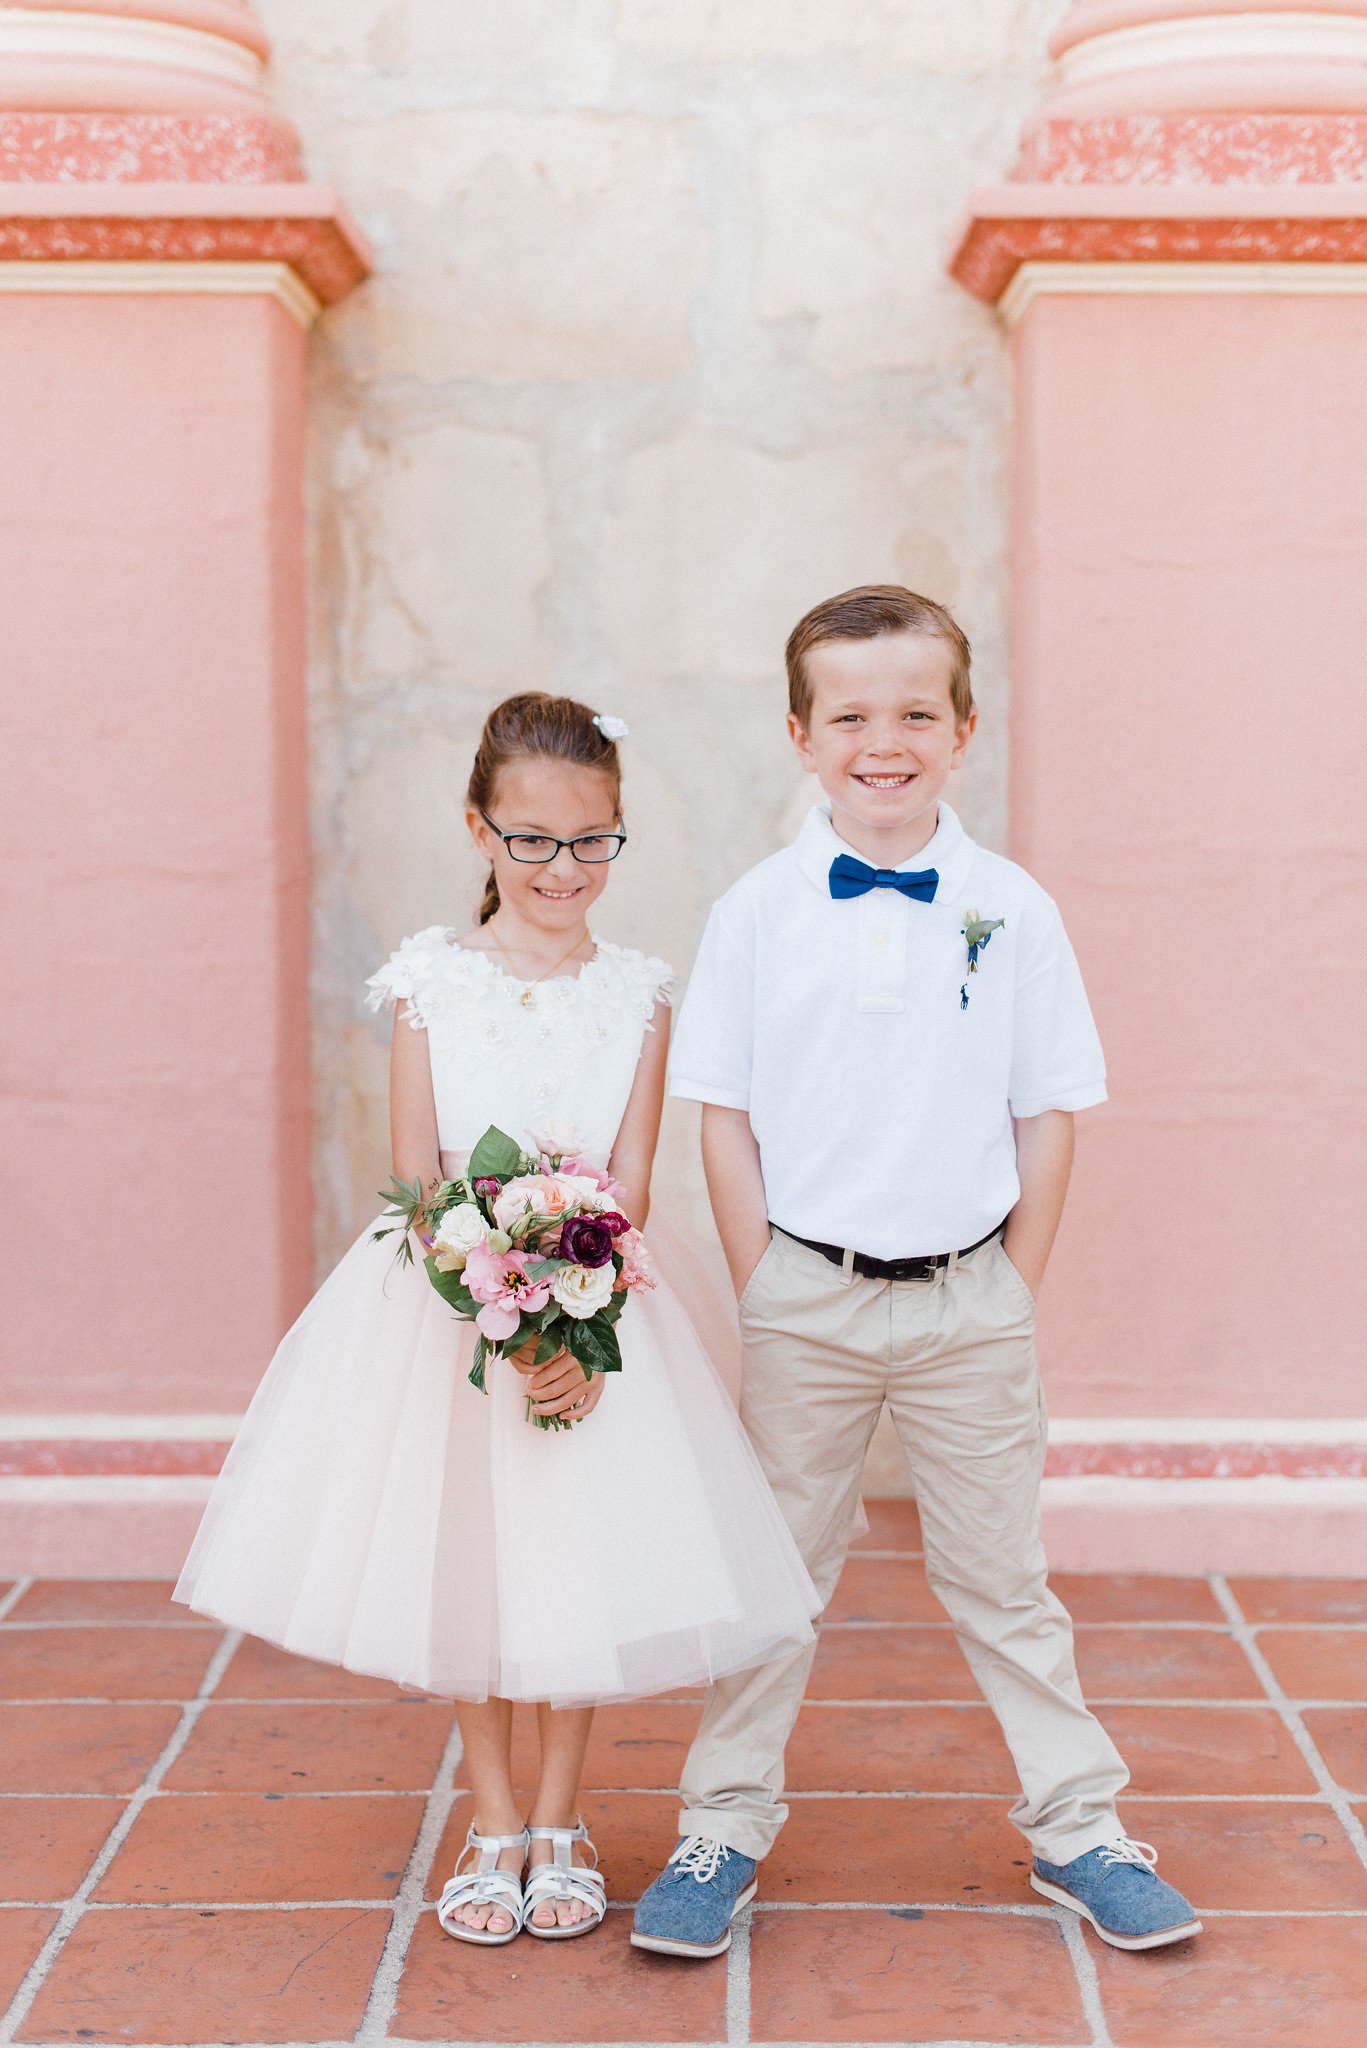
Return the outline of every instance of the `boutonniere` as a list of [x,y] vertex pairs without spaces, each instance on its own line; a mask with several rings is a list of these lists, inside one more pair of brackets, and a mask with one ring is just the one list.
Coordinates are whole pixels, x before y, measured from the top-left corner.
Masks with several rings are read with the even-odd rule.
[[[969,909],[966,913],[962,931],[967,947],[967,974],[977,974],[980,952],[987,946],[994,931],[1003,927],[1005,921],[1001,919],[983,919],[975,909]],[[960,1009],[966,1009],[970,1001],[967,980],[960,987]]]

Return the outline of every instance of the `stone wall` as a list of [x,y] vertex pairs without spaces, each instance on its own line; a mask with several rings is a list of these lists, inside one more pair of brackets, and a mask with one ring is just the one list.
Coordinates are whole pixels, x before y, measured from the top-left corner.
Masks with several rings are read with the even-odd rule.
[[[626,717],[629,847],[602,907],[601,929],[688,963],[707,904],[740,871],[790,835],[811,794],[782,733],[781,643],[796,617],[815,599],[863,579],[903,580],[955,605],[975,643],[983,727],[956,797],[971,829],[998,846],[1004,839],[1007,364],[996,319],[944,276],[944,255],[973,183],[1004,174],[1043,77],[1045,41],[1063,0],[415,0],[258,0],[275,47],[274,90],[304,134],[311,175],[339,185],[378,246],[379,276],[325,320],[315,345],[315,965],[318,1257],[324,1267],[369,1213],[386,1168],[386,1029],[362,1011],[360,982],[404,932],[434,922],[467,925],[480,883],[460,816],[469,757],[482,716],[499,696],[528,685],[565,689]],[[702,1219],[690,1111],[670,1110],[659,1187],[670,1204]]]

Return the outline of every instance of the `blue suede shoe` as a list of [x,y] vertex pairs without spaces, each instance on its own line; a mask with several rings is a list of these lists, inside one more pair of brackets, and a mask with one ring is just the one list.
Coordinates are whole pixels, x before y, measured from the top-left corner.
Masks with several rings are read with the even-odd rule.
[[1036,1857],[1030,1880],[1032,1887],[1046,1897],[1073,1910],[1089,1921],[1104,1941],[1123,1950],[1145,1950],[1182,1940],[1202,1932],[1202,1924],[1188,1901],[1155,1873],[1157,1853],[1151,1846],[1124,1838],[1093,1850],[1060,1867]]
[[631,1943],[638,1947],[667,1954],[703,1958],[719,1955],[732,1944],[731,1921],[756,1892],[756,1860],[700,1836],[682,1838],[665,1868],[643,1896],[636,1909]]

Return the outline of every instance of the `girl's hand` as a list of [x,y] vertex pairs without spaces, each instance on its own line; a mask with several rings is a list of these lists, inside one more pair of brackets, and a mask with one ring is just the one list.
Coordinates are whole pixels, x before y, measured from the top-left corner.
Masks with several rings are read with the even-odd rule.
[[532,1402],[532,1413],[536,1415],[559,1416],[579,1421],[590,1415],[603,1395],[604,1374],[596,1373],[586,1380],[581,1365],[565,1351],[534,1372],[529,1382],[528,1392]]
[[533,1336],[516,1352],[509,1355],[509,1362],[525,1375],[529,1375],[550,1369],[569,1356],[563,1349],[540,1367],[534,1365],[535,1355],[541,1341],[539,1336]]

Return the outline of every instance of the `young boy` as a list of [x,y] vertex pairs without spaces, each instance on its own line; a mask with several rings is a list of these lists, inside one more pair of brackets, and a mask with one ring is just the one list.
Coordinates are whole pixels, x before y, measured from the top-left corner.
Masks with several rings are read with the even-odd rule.
[[[744,1352],[742,1417],[823,1601],[830,1600],[844,1561],[867,1444],[886,1401],[908,1457],[920,1510],[927,1577],[1006,1736],[1023,1789],[1010,1814],[1032,1847],[1034,1889],[1084,1915],[1116,1947],[1151,1948],[1201,1931],[1190,1904],[1152,1870],[1153,1851],[1126,1839],[1114,1806],[1129,1773],[1079,1691],[1069,1616],[1047,1586],[1039,1513],[1046,1421],[1034,1349],[1035,1302],[1063,1207],[1073,1151],[1072,1113],[1105,1100],[1103,1058],[1072,951],[1054,904],[1021,868],[973,844],[940,796],[975,729],[968,641],[943,607],[896,586],[865,586],[815,607],[788,640],[789,734],[825,795],[792,846],[751,870],[713,908],[678,1023],[670,1090],[702,1103],[702,1141],[711,1203],[739,1299]],[[637,1908],[634,1943],[693,1957],[720,1954],[783,1822],[783,1756],[812,1664],[809,1650],[716,1684],[684,1770],[680,1844]]]

